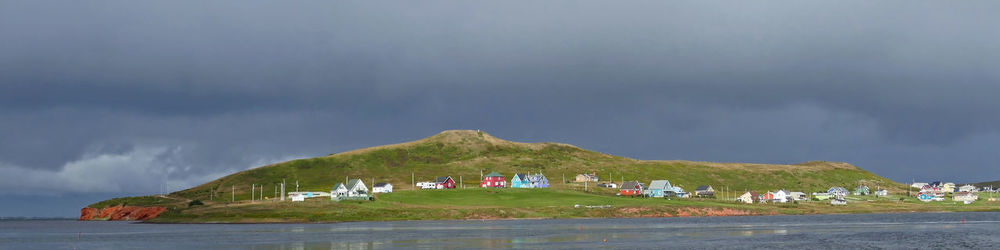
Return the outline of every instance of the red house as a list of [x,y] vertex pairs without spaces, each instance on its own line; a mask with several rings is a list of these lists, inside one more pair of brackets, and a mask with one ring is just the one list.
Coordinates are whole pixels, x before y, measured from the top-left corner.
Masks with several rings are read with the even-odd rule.
[[455,181],[449,176],[445,177],[440,177],[436,178],[435,182],[437,190],[438,189],[454,189],[455,187]]
[[761,194],[760,197],[761,202],[770,202],[774,200],[774,194],[769,192],[767,193]]
[[506,181],[504,176],[494,171],[494,172],[484,176],[481,183],[481,187],[485,188],[490,187],[498,188],[502,188],[506,187]]
[[620,195],[623,196],[639,196],[643,195],[643,192],[644,188],[643,184],[636,181],[634,181],[624,182],[620,189]]

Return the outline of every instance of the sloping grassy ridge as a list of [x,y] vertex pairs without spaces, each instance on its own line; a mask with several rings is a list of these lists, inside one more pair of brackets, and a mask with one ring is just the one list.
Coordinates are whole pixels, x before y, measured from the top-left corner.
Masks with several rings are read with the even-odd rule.
[[[415,182],[430,181],[435,177],[449,175],[469,188],[478,187],[480,174],[496,171],[509,177],[516,173],[543,173],[548,177],[552,189],[569,190],[582,190],[584,185],[563,183],[563,176],[570,182],[577,173],[597,173],[604,183],[610,174],[616,183],[622,180],[637,180],[647,183],[655,179],[665,179],[690,191],[700,185],[711,185],[717,189],[728,186],[733,191],[752,190],[762,191],[784,189],[810,192],[821,191],[833,186],[853,187],[861,183],[873,186],[879,185],[893,192],[905,192],[905,186],[846,163],[826,162],[812,162],[790,165],[698,162],[682,161],[642,161],[585,150],[571,145],[556,143],[521,143],[502,140],[482,132],[462,130],[441,132],[431,137],[411,142],[362,149],[320,157],[282,162],[240,172],[188,189],[173,193],[169,196],[182,200],[210,200],[210,193],[214,192],[215,202],[227,202],[231,197],[231,189],[235,186],[236,201],[250,199],[250,184],[264,185],[264,196],[274,196],[274,185],[285,179],[288,185],[286,191],[294,191],[294,182],[298,181],[300,190],[327,191],[335,184],[348,178],[362,178],[370,187],[372,178],[377,182],[391,182],[397,190],[411,190],[411,172],[415,177]],[[128,199],[134,205],[140,205],[145,199]],[[93,205],[107,205],[114,202],[104,201]],[[610,194],[614,190],[602,190]]]

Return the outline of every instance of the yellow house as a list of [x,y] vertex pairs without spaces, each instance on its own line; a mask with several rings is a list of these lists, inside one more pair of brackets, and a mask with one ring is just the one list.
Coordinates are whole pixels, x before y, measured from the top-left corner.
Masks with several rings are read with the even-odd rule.
[[954,183],[946,183],[942,184],[942,189],[947,193],[952,193],[954,192],[956,187]]

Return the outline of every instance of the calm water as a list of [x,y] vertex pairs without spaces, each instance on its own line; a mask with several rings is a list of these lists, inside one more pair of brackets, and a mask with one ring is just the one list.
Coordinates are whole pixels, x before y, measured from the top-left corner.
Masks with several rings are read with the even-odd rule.
[[37,221],[0,221],[0,248],[17,249],[284,249],[478,248],[724,248],[798,248],[821,249],[896,248],[955,248],[1000,249],[1000,213],[925,213],[921,214],[888,214],[730,217],[690,218],[608,219],[492,221],[377,222],[320,224],[180,225],[163,225],[117,222]]

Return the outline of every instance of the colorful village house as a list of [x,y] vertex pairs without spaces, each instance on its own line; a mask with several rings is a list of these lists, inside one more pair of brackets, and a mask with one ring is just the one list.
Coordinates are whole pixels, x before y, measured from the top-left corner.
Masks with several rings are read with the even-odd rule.
[[342,183],[338,183],[330,190],[331,196],[331,200],[335,200],[339,197],[346,197],[348,193],[348,190],[346,186]]
[[670,189],[676,197],[683,198],[688,198],[690,197],[690,193],[684,191],[683,188],[682,188],[678,186],[672,186]]
[[773,202],[774,198],[774,194],[770,192],[762,194],[760,194],[759,201],[761,203]]
[[780,190],[772,193],[772,198],[771,200],[776,203],[784,203],[788,202],[789,192],[784,190]]
[[532,175],[528,175],[528,180],[530,189],[531,188],[548,188],[549,184],[547,178],[542,174],[540,173]]
[[637,181],[629,181],[622,184],[619,195],[624,196],[641,196],[643,193],[644,188],[642,183],[641,183]]
[[975,186],[971,185],[964,185],[958,188],[959,193],[960,192],[977,192],[978,190]]
[[941,185],[941,188],[944,192],[949,193],[954,193],[956,190],[956,185],[953,183],[945,183]]
[[880,196],[878,197],[884,196],[888,196],[888,191],[884,189],[881,189],[874,192],[875,197],[876,196]]
[[827,193],[834,197],[841,196],[841,197],[846,196],[850,193],[848,191],[846,188],[840,187],[833,187],[829,189]]
[[595,172],[590,174],[578,174],[575,178],[574,182],[598,182],[598,178]]
[[377,183],[373,186],[372,191],[372,193],[389,193],[393,192],[393,188],[392,184],[388,183]]
[[965,203],[966,204],[970,204],[977,200],[978,198],[978,194],[971,192],[958,192],[953,195],[953,200],[956,201],[960,201]]
[[743,203],[751,204],[755,203],[759,203],[760,198],[758,193],[751,191],[749,191],[737,197],[737,201]]
[[653,180],[650,184],[646,191],[648,197],[658,197],[656,198],[669,197],[667,195],[668,193],[673,194],[669,181],[665,180]]
[[361,179],[351,179],[346,186],[348,191],[347,193],[347,197],[358,198],[368,198],[368,190],[366,186]]
[[437,189],[436,184],[435,182],[419,182],[415,185],[421,189]]
[[512,178],[510,187],[513,188],[531,188],[531,183],[527,175],[523,174],[515,174]]
[[457,186],[455,186],[455,182],[451,176],[448,176],[444,177],[437,177],[435,181],[435,185],[436,189],[453,189]]
[[846,199],[842,196],[836,196],[832,199],[831,200],[831,205],[847,205],[847,203]]
[[714,197],[714,189],[709,185],[703,185],[705,186],[700,186],[696,188],[694,194],[699,197]]
[[868,195],[870,194],[870,188],[864,185],[859,185],[861,186],[856,187],[853,193],[853,195],[857,196]]
[[927,202],[933,201],[936,196],[936,195],[932,193],[928,193],[923,192],[919,193],[918,193],[917,197],[920,201]]
[[505,176],[504,176],[494,171],[489,174],[485,175],[481,183],[481,187],[486,188],[506,188],[506,183]]
[[803,201],[808,200],[808,196],[805,193],[801,192],[789,192],[789,199],[796,201]]

